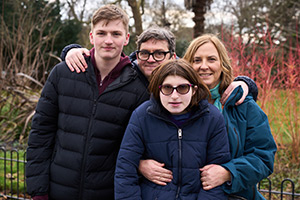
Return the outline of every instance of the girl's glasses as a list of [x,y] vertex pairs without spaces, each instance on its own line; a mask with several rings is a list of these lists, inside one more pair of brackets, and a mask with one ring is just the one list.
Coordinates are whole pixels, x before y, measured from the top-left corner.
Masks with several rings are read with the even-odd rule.
[[183,95],[188,93],[189,92],[191,87],[193,87],[193,85],[191,84],[181,84],[176,87],[169,84],[164,84],[166,85],[160,85],[159,88],[162,94],[167,95],[171,95],[175,89],[178,93]]

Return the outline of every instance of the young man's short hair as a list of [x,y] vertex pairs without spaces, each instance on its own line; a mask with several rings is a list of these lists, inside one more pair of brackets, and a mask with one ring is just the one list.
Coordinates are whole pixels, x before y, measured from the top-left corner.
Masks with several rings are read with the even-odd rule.
[[94,26],[99,22],[103,20],[105,20],[105,25],[107,25],[110,21],[115,20],[121,20],[125,28],[127,34],[129,30],[128,26],[129,22],[129,18],[125,11],[118,6],[111,4],[109,4],[101,7],[97,10],[94,13],[91,20],[91,29],[93,29],[93,25]]

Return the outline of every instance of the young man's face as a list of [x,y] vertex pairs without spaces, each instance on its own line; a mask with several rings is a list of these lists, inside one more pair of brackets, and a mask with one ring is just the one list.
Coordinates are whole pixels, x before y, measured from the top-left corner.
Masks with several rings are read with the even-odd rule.
[[[164,59],[160,61],[156,61],[153,57],[153,55],[150,55],[148,60],[145,61],[138,58],[138,55],[137,58],[137,62],[141,70],[145,76],[149,79],[150,76],[153,70],[160,64],[166,60],[170,59],[170,53],[167,53]],[[141,44],[140,49],[140,51],[147,51],[150,53],[152,53],[156,51],[166,52],[170,50],[169,49],[168,42],[165,40],[159,40],[151,39]],[[171,58],[175,58],[176,57],[175,53]]]
[[127,45],[129,41],[129,33],[126,33],[126,30],[121,20],[115,20],[111,21],[107,24],[106,25],[104,20],[103,20],[94,25],[93,29],[90,33],[90,41],[92,45],[93,43],[95,50],[95,56],[103,60],[110,60],[114,59],[119,60],[120,58],[121,53],[123,50],[123,46]]

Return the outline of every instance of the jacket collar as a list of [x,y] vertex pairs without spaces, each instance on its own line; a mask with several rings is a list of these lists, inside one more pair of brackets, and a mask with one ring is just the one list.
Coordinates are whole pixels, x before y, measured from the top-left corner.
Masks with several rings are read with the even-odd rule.
[[[109,90],[122,86],[125,84],[126,84],[137,77],[137,73],[136,70],[133,69],[133,67],[130,62],[126,62],[126,66],[123,67],[122,70],[121,74],[110,84],[108,86],[106,91]],[[88,62],[88,67],[86,70],[86,76],[88,80],[89,84],[93,85],[98,91],[98,86],[97,84],[95,71],[91,61],[91,57],[85,57],[87,64]]]

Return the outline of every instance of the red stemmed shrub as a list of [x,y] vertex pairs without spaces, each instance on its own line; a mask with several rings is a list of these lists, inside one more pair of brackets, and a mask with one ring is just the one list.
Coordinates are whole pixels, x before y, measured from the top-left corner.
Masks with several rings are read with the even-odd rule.
[[299,170],[300,164],[300,135],[299,130],[300,118],[299,119],[300,108],[300,50],[298,38],[293,38],[293,46],[292,39],[287,38],[283,43],[276,42],[271,36],[270,31],[258,31],[255,39],[250,39],[234,34],[232,30],[230,33],[222,31],[221,37],[225,44],[231,58],[235,76],[241,75],[245,75],[253,79],[256,83],[259,90],[258,103],[268,116],[272,132],[278,146],[278,150],[276,156],[273,176],[274,182],[280,183],[284,178],[291,177],[296,184],[296,192],[300,193],[300,174]]

